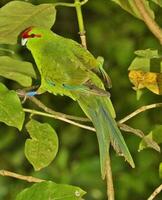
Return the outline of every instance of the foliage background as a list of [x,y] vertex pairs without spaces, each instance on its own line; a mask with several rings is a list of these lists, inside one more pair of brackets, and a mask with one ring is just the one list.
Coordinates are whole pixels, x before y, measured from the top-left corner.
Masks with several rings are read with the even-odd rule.
[[[110,75],[113,85],[111,92],[112,99],[117,113],[117,119],[120,119],[140,106],[161,101],[161,97],[147,91],[143,97],[137,102],[136,96],[128,79],[128,67],[134,56],[134,50],[150,48],[160,49],[159,43],[148,30],[144,23],[124,11],[111,1],[99,0],[90,0],[84,7],[83,10],[88,45],[88,49],[96,56],[100,55],[105,58],[105,68]],[[38,119],[43,122],[49,122],[56,130],[59,135],[60,143],[60,149],[57,157],[50,166],[44,169],[39,172],[35,172],[25,158],[23,150],[25,140],[28,136],[25,128],[22,134],[15,129],[0,123],[0,169],[7,169],[19,173],[35,176],[46,179],[50,179],[56,182],[77,185],[84,189],[88,194],[84,197],[88,200],[93,199],[103,200],[106,199],[106,192],[105,183],[101,180],[99,162],[97,141],[95,134],[90,132],[59,121],[42,117]],[[117,157],[112,150],[112,164],[116,196],[116,200],[127,200],[131,198],[132,200],[145,199],[150,195],[154,188],[158,186],[161,181],[159,177],[158,170],[159,164],[161,160],[161,155],[153,150],[146,149],[140,152],[137,152],[140,139],[133,135],[124,133],[125,138],[136,163],[136,168],[132,169],[124,162],[123,158]],[[78,29],[75,9],[69,8],[59,7],[57,11],[57,18],[53,30],[59,34],[79,41]],[[66,97],[54,96],[49,94],[45,94],[39,97],[46,105],[58,111],[78,115],[84,115],[77,104]],[[147,134],[157,124],[162,124],[162,111],[157,109],[140,114],[128,122],[135,128],[139,128]],[[19,180],[4,177],[0,177],[0,199],[13,200],[18,192],[24,188],[32,185]],[[29,52],[18,46],[11,46],[18,54],[22,59],[34,62]],[[159,23],[162,16],[161,10],[153,4],[151,4],[156,14]],[[19,87],[15,83],[1,78],[10,89]],[[47,3],[53,2],[52,0],[29,0],[34,4]],[[0,6],[5,5],[9,0],[1,0]],[[29,106],[33,107],[32,103],[26,102],[24,106]],[[156,199],[162,199],[162,193]]]

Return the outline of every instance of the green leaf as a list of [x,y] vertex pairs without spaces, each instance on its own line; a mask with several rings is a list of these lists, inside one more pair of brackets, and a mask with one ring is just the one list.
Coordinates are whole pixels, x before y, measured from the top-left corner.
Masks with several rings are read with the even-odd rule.
[[36,76],[35,72],[31,63],[18,60],[16,60],[7,56],[0,56],[0,76],[2,76],[9,79],[13,80],[17,82],[21,85],[25,87],[27,87],[31,86],[32,82],[32,78],[36,78]]
[[[162,125],[157,125],[145,138],[151,139],[152,140],[158,144],[161,144],[162,142]],[[139,150],[142,150],[149,147],[151,146],[148,146],[144,140],[145,139],[142,139],[139,146]]]
[[58,138],[56,133],[52,127],[49,124],[45,123],[41,123],[37,121],[32,119],[27,123],[26,127],[31,137],[31,139],[27,139],[25,145],[25,154],[30,163],[32,164],[35,170],[39,170],[49,165],[55,157],[57,153],[58,149]]
[[11,1],[0,9],[0,43],[11,44],[13,44],[17,43],[17,38],[20,33],[25,29],[28,27],[33,26],[39,26],[43,27],[48,28],[50,29],[53,25],[55,21],[56,12],[55,8],[53,4],[44,4],[38,5],[36,6],[26,2],[16,1]]
[[150,134],[144,137],[143,138],[139,145],[139,147],[138,151],[140,151],[146,148],[151,148],[159,152],[160,152],[160,147],[157,143],[157,142],[154,141],[152,137],[152,134]]
[[130,65],[128,70],[130,70],[129,74],[129,78],[135,87],[134,88],[136,91],[146,88],[152,92],[158,95],[162,95],[162,62],[161,57],[158,52],[158,50],[153,50],[148,49],[144,50],[139,50],[134,53],[137,55]]
[[142,70],[144,72],[162,72],[162,64],[161,55],[159,55],[158,50],[155,50],[148,49],[144,50],[139,50],[135,51],[136,56],[137,55],[130,65],[128,69],[129,70]]
[[13,126],[19,129],[20,131],[22,128],[22,127],[24,120],[25,115],[23,110],[21,104],[20,100],[15,91],[9,90],[1,83],[0,84],[0,121],[5,123],[6,124],[10,126]]
[[17,195],[16,200],[82,200],[82,197],[86,192],[81,189],[81,188],[74,186],[62,184],[57,184],[53,182],[49,181],[45,181],[43,182],[34,184],[33,186],[24,190],[20,193]]
[[[135,4],[133,0],[111,0],[114,1],[116,3],[125,10],[136,17],[140,19],[142,19],[140,13],[138,11],[138,9],[137,9]],[[149,2],[147,0],[143,1],[143,2],[145,6],[145,7],[149,13],[150,15],[153,19],[155,18],[154,13],[151,9],[149,5]]]
[[137,50],[134,52],[137,56],[142,57],[149,58],[147,59],[155,58],[159,58],[160,57],[158,53],[158,50],[155,50],[147,49],[145,50]]
[[162,7],[162,0],[152,0],[152,1]]

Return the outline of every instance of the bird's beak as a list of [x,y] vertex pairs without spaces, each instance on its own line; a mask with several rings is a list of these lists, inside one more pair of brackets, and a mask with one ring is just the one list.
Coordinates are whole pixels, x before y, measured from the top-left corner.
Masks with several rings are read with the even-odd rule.
[[21,45],[24,46],[25,46],[28,40],[28,38],[22,38],[21,41]]

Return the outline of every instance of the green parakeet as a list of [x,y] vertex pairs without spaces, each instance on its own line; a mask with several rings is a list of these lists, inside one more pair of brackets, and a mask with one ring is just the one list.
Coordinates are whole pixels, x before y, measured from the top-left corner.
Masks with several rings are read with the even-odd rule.
[[37,92],[39,94],[47,91],[56,95],[59,94],[68,96],[77,101],[84,112],[92,122],[96,130],[99,145],[100,159],[101,170],[102,178],[104,179],[106,174],[107,164],[109,157],[109,149],[110,141],[115,150],[118,154],[123,155],[133,168],[134,167],[134,163],[126,144],[120,131],[118,128],[115,119],[115,112],[108,94],[104,87],[104,85],[100,78],[100,76],[108,80],[106,73],[102,67],[101,62],[92,55],[88,50],[84,49],[81,45],[74,41],[60,36],[49,30],[38,27],[30,27],[21,33],[22,43],[26,45],[31,52],[33,56],[41,76],[41,85]]

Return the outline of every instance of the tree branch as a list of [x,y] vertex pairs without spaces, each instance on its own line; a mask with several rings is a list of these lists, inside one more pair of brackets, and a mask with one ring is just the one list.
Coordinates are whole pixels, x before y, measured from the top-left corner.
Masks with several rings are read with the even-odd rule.
[[162,103],[154,103],[156,104],[152,104],[144,106],[141,107],[136,110],[122,119],[117,122],[121,124],[122,124],[126,122],[127,121],[140,113],[150,109],[161,107],[162,107]]
[[33,115],[38,115],[52,118],[60,120],[71,124],[79,127],[85,129],[95,132],[96,131],[95,128],[85,125],[75,122],[71,120],[57,115],[51,114],[46,113],[30,109],[24,108],[23,107],[24,112],[31,113]]
[[149,198],[146,200],[153,200],[162,190],[162,184],[157,188],[156,188]]
[[107,186],[107,192],[108,200],[114,200],[115,199],[114,190],[113,179],[112,174],[111,163],[110,154],[109,152],[107,163],[106,162],[107,170],[106,174]]
[[46,112],[53,115],[57,115],[58,116],[66,119],[70,119],[72,120],[85,122],[89,122],[91,121],[87,118],[74,116],[73,115],[69,115],[59,112],[57,112],[52,109],[48,107],[35,97],[30,97],[26,95],[26,91],[22,90],[18,90],[17,93],[19,96],[24,98],[27,99],[31,100],[33,103]]
[[134,1],[139,12],[140,13],[143,20],[147,26],[150,30],[160,42],[161,45],[162,43],[162,30],[152,17],[150,15],[148,11],[147,10],[144,5],[143,0],[134,0]]
[[86,122],[90,122],[90,121],[89,119],[85,117],[86,118],[82,117],[79,117],[71,115],[63,114],[65,113],[57,112],[55,111],[50,108],[49,108],[41,102],[41,101],[34,97],[29,97],[30,100],[34,103],[40,108],[42,108],[45,112],[55,115],[59,116],[63,118],[69,119],[77,121]]
[[30,176],[27,176],[19,174],[5,170],[0,170],[0,175],[3,176],[13,177],[14,178],[27,181],[28,182],[32,182],[37,183],[45,181],[45,180]]

